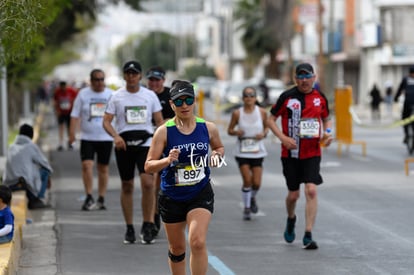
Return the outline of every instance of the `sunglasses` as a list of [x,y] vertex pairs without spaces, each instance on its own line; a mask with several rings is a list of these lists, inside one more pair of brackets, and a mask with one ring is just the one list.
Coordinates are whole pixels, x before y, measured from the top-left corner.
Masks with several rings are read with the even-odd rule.
[[296,78],[301,80],[306,79],[310,79],[315,75],[311,74],[299,74],[301,75],[296,75]]
[[184,103],[185,102],[187,106],[191,106],[194,102],[194,97],[187,97],[183,99],[178,98],[178,99],[173,100],[174,105],[178,107],[181,107]]
[[151,71],[147,73],[147,77],[150,76],[157,76],[163,78],[164,78],[164,76],[165,74],[161,72],[155,71]]
[[92,78],[92,81],[104,81],[104,78]]
[[243,94],[243,97],[246,98],[255,98],[256,96],[256,94]]
[[135,71],[131,70],[127,70],[129,71],[124,72],[124,74],[129,75],[138,75],[139,73]]
[[161,81],[161,79],[155,78],[150,78],[147,80],[155,82]]

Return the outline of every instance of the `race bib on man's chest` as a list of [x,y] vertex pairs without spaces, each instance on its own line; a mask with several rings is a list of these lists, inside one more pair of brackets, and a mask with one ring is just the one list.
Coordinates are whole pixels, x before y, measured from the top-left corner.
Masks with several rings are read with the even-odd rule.
[[147,110],[146,106],[126,106],[125,108],[125,112],[126,122],[129,124],[141,124],[146,123],[147,119]]
[[69,99],[61,99],[59,103],[59,106],[61,110],[70,110],[71,106],[71,103]]
[[301,119],[300,121],[300,125],[299,132],[300,138],[318,138],[320,134],[320,123],[318,119],[314,118],[309,118],[307,119]]
[[103,117],[106,108],[106,104],[104,103],[91,103],[90,106],[90,117]]
[[259,141],[254,138],[244,138],[240,140],[240,152],[243,153],[254,153],[259,152]]

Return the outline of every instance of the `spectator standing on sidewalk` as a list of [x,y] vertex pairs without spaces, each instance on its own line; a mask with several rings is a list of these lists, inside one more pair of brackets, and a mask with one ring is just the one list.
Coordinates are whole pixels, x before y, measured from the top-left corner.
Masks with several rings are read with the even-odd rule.
[[[107,133],[103,127],[103,118],[107,103],[114,90],[105,87],[105,74],[103,70],[99,69],[93,69],[90,74],[90,86],[81,89],[78,94],[74,102],[71,117],[69,143],[74,144],[76,137],[76,131],[80,128],[80,156],[82,164],[82,176],[86,197],[81,209],[85,211],[92,210],[105,210],[104,198],[106,194],[109,175],[109,165],[113,144],[113,138]],[[98,198],[96,204],[92,195],[93,189],[93,173],[95,155],[96,155],[98,182]]]
[[393,88],[392,81],[389,80],[385,82],[385,93],[384,102],[386,103],[387,111],[391,118],[392,118],[393,108]]
[[372,120],[376,120],[376,121],[380,120],[381,116],[380,109],[380,104],[382,101],[381,93],[380,92],[376,84],[374,84],[373,87],[370,92],[371,100],[371,106]]
[[42,152],[40,148],[32,140],[34,133],[33,127],[27,124],[23,124],[20,128],[17,136],[14,142],[8,149],[6,157],[6,168],[3,177],[3,183],[8,186],[9,186],[12,191],[19,190],[25,190],[28,200],[28,208],[32,209],[50,207],[44,202],[47,188],[50,186],[50,175],[53,171],[53,170],[47,158]]
[[14,216],[11,210],[10,205],[12,197],[12,193],[9,187],[5,185],[0,185],[0,244],[5,243],[12,241],[14,233]]
[[[175,80],[170,91],[171,104],[176,116],[159,127],[154,135],[145,166],[146,171],[156,173],[162,170],[161,181],[161,190],[159,198],[160,211],[169,244],[168,256],[171,274],[186,274],[185,254],[186,248],[186,229],[188,225],[188,241],[191,252],[190,261],[191,274],[207,274],[208,260],[206,241],[208,227],[214,207],[214,194],[210,181],[210,166],[220,166],[221,158],[224,154],[224,149],[216,125],[194,115],[194,109],[195,95],[193,86],[187,81]],[[209,157],[209,147],[212,151]]]
[[257,106],[256,101],[256,90],[252,87],[245,87],[242,92],[243,102],[243,106],[233,111],[228,129],[228,134],[234,136],[238,136],[235,152],[235,157],[239,167],[243,182],[242,189],[242,199],[244,207],[243,214],[243,220],[251,220],[251,213],[258,213],[258,208],[256,198],[257,193],[260,189],[263,169],[262,164],[265,156],[267,156],[267,152],[264,143],[264,139],[268,133],[267,119],[267,115],[264,108]]
[[[268,124],[270,129],[281,142],[282,151],[281,156],[281,160],[288,190],[288,194],[285,202],[288,216],[286,228],[284,234],[285,241],[289,243],[293,242],[295,238],[296,208],[297,201],[300,196],[300,184],[304,183],[305,186],[304,191],[306,200],[305,213],[305,232],[303,238],[303,248],[308,249],[316,249],[319,247],[312,237],[312,230],[315,222],[317,211],[317,186],[323,182],[320,172],[321,151],[320,144],[321,140],[326,147],[331,143],[332,137],[330,133],[331,123],[329,116],[328,102],[325,96],[313,87],[315,76],[313,68],[309,63],[301,63],[296,68],[296,81],[297,85],[281,94],[276,103],[270,110],[271,114],[268,120]],[[276,120],[281,116],[281,128],[277,125]]]
[[[158,98],[162,107],[162,114],[164,121],[175,116],[175,114],[170,104],[170,96],[169,92],[171,88],[164,86],[165,80],[165,71],[162,67],[158,66],[154,66],[149,69],[146,74],[147,82],[147,86],[150,90],[154,91]],[[160,181],[161,181],[159,173],[154,173],[154,182],[156,190],[155,193],[156,197],[155,204],[156,202],[154,221],[155,225],[155,229],[154,234],[157,235],[160,229],[160,218],[158,206],[158,195],[160,188]]]
[[[58,88],[55,90],[53,100],[54,98],[54,105],[55,111],[57,118],[59,130],[59,141],[58,152],[63,150],[65,127],[67,132],[67,136],[69,137],[70,118],[71,110],[72,112],[73,103],[77,95],[77,93],[72,87],[68,86],[65,81],[61,81]],[[68,139],[68,149],[72,151],[73,147],[72,144],[70,144]]]
[[[141,229],[141,242],[145,244],[150,244],[154,242],[155,188],[152,174],[145,171],[144,166],[154,129],[152,119],[157,127],[162,124],[163,120],[161,111],[162,109],[160,102],[154,92],[140,85],[142,74],[141,65],[136,61],[127,61],[123,67],[123,75],[126,82],[126,86],[116,91],[109,100],[104,116],[103,124],[105,129],[114,139],[117,165],[122,184],[121,197],[121,204],[127,228],[124,243],[135,243],[136,239],[133,223],[133,200],[135,169],[136,166],[139,172],[141,184],[141,198],[143,221]],[[115,128],[111,123],[115,117]]]

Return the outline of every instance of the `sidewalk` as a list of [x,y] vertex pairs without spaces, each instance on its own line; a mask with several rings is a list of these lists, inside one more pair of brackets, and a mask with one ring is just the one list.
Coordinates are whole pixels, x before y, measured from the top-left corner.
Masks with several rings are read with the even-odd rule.
[[[20,258],[19,266],[16,274],[22,275],[51,274],[57,274],[57,257],[56,253],[57,237],[57,233],[55,230],[55,220],[56,220],[54,208],[48,209],[29,210],[28,216],[31,220],[31,224],[26,224],[23,228],[22,252]],[[41,122],[38,129],[41,134],[38,143],[43,151],[50,160],[49,153],[53,144],[57,144],[58,132],[56,121],[52,108],[47,108],[42,119],[38,121]],[[52,182],[52,189],[49,193],[49,201],[53,208],[55,205],[53,194],[53,180]]]
[[[26,223],[31,220],[29,217],[29,212],[27,208],[27,200],[25,192],[21,191],[17,192],[13,192],[13,195],[11,204],[11,208],[15,218],[15,225],[14,236],[12,242],[0,245],[0,274],[17,274],[17,272],[23,248],[23,244],[24,228],[26,227]],[[40,130],[43,120],[43,112],[45,109],[44,106],[40,108],[39,114],[33,114],[34,117],[22,118],[19,124],[26,123],[32,124],[34,129],[34,141],[36,142],[40,135]],[[0,156],[0,175],[3,176],[6,163],[6,156]]]

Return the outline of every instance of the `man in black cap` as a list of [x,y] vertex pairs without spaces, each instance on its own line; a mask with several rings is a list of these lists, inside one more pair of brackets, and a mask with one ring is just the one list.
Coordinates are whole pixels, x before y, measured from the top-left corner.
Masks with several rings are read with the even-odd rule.
[[[303,182],[306,201],[305,232],[302,240],[304,249],[317,249],[318,245],[312,236],[312,230],[315,222],[317,211],[317,186],[323,182],[320,172],[321,152],[320,145],[321,141],[328,147],[332,140],[328,102],[325,96],[314,88],[315,75],[313,67],[308,63],[301,63],[296,68],[296,86],[282,93],[272,108],[268,121],[268,126],[281,143],[282,150],[281,159],[288,192],[285,202],[288,217],[284,237],[286,242],[291,243],[295,240],[295,233],[296,215],[295,210],[297,201],[300,196],[300,187]],[[281,128],[275,121],[281,116]]]
[[[147,86],[150,90],[154,91],[158,98],[160,102],[162,107],[162,111],[163,119],[166,120],[171,118],[175,116],[175,114],[171,107],[169,100],[170,100],[170,88],[164,86],[165,78],[165,70],[160,66],[153,66],[148,70],[146,74],[147,82]],[[156,200],[155,215],[154,219],[155,225],[155,229],[154,234],[157,235],[160,228],[160,217],[158,211],[158,200],[157,200],[160,187],[160,177],[159,173],[154,174],[154,179],[156,190]]]
[[[409,68],[409,74],[402,79],[396,94],[393,101],[397,102],[400,95],[404,92],[404,101],[402,113],[401,118],[404,119],[409,117],[413,113],[414,103],[414,65]],[[410,124],[406,124],[402,127],[404,127],[404,131],[405,137],[404,135],[403,143],[407,143],[408,139],[408,127],[414,127]]]
[[[160,102],[154,92],[140,85],[141,75],[141,65],[136,61],[127,61],[123,67],[124,79],[126,82],[126,86],[116,91],[108,101],[103,120],[103,125],[105,129],[114,139],[116,160],[118,169],[122,184],[121,197],[121,204],[127,228],[124,241],[125,244],[131,244],[136,242],[135,230],[133,224],[133,198],[135,171],[135,167],[138,167],[141,184],[142,198],[142,207],[143,223],[141,229],[141,243],[148,244],[154,243],[154,238],[155,190],[152,173],[146,173],[144,165],[151,141],[154,130],[153,123],[157,126],[161,125],[163,121]],[[111,122],[115,119],[114,126]]]
[[45,193],[50,181],[49,177],[53,170],[46,157],[37,145],[32,140],[34,134],[33,127],[27,124],[22,124],[19,130],[19,133],[13,143],[8,150],[6,157],[6,168],[3,177],[3,183],[8,186],[13,190],[26,190],[28,201],[28,208],[33,209],[51,207],[45,203]]

